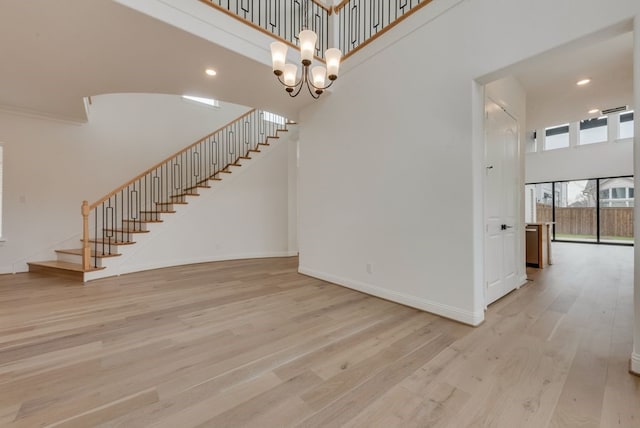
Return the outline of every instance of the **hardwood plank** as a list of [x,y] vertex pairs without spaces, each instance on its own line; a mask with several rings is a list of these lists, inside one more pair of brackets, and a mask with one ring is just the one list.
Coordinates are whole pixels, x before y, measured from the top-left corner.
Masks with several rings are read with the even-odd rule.
[[0,425],[9,427],[56,426],[260,426],[375,426],[524,427],[571,426],[640,427],[640,380],[626,373],[631,349],[633,249],[564,244],[554,248],[555,264],[543,270],[529,270],[530,283],[490,306],[484,324],[476,329],[298,274],[296,258],[242,260],[175,267],[95,281],[90,286],[80,287],[71,280],[34,274],[0,275]]

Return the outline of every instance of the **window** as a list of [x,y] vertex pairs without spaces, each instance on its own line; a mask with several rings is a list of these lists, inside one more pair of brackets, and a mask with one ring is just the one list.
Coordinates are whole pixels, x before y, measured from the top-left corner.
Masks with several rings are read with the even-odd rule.
[[555,189],[559,190],[562,197],[556,199],[555,214],[555,239],[560,240],[582,241],[593,242],[597,242],[597,226],[596,191],[596,180],[577,180],[579,181],[558,182],[554,183]]
[[191,101],[209,106],[209,107],[218,108],[220,107],[219,101],[215,99],[206,98],[191,96],[183,95],[182,98]]
[[569,127],[568,123],[563,125],[547,128],[545,130],[545,137],[544,150],[550,150],[569,147]]
[[624,113],[620,115],[619,128],[619,138],[622,139],[634,138],[634,115],[633,110],[632,112]]
[[265,121],[271,122],[277,124],[284,125],[286,122],[286,118],[282,116],[269,112],[265,111],[263,116]]
[[583,145],[604,142],[608,141],[608,121],[606,116],[590,119],[580,121],[580,127],[579,144]]
[[[600,179],[600,186],[610,185],[611,181],[616,182],[616,187],[611,188],[610,198],[601,198],[600,203],[600,241],[607,243],[618,243],[629,244],[633,242],[634,233],[633,230],[633,224],[634,188],[629,186],[632,182],[632,177],[613,179]],[[625,187],[620,186],[621,181],[627,181],[628,185]]]
[[634,213],[634,184],[632,176],[617,177],[583,180],[550,182],[525,185],[525,222],[555,222],[552,228],[553,240],[560,241],[600,243],[633,245],[634,233],[633,221]]
[[621,187],[611,188],[611,198],[614,199],[622,199],[626,198],[626,189]]

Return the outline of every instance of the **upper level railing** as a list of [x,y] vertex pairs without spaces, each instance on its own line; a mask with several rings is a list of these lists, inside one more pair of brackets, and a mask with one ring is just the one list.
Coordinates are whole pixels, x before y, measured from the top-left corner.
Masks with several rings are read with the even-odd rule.
[[[316,57],[321,58],[327,48],[336,46],[343,52],[343,60],[399,23],[405,18],[431,2],[431,0],[343,0],[337,6],[329,7],[315,0],[309,0],[307,15],[309,26],[318,36],[316,51]],[[298,34],[302,29],[304,0],[198,0],[226,13],[235,18],[281,40],[293,47],[299,46]]]
[[403,19],[430,2],[432,0],[344,0],[333,8],[336,13],[339,30],[339,47],[345,58],[397,24]]
[[[302,28],[302,20],[303,0],[198,0],[224,12],[237,19],[271,35],[276,36],[291,46],[295,47],[299,45],[298,35]],[[310,29],[318,35],[318,40],[316,48],[316,56],[320,58],[329,47],[329,16],[331,12],[331,8],[315,1],[311,1],[308,8],[307,17]]]

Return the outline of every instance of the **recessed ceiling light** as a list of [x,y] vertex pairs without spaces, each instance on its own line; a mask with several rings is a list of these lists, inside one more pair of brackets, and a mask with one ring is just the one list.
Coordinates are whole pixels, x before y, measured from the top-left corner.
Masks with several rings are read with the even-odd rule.
[[579,86],[582,86],[587,84],[591,82],[591,79],[586,78],[586,79],[579,80],[576,84]]
[[206,69],[205,73],[210,76],[214,76],[218,73],[213,69],[209,68],[210,69]]
[[597,109],[592,109],[587,113],[591,114],[595,114],[599,112],[601,110]]

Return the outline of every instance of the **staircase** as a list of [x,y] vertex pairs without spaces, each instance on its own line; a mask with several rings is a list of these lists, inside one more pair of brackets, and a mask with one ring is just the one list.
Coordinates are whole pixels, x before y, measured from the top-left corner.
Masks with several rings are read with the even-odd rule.
[[252,159],[252,154],[259,153],[264,146],[269,146],[272,139],[279,139],[279,132],[286,132],[288,122],[283,118],[264,111],[254,109],[149,169],[92,204],[84,201],[81,208],[83,227],[81,243],[77,248],[56,250],[57,260],[34,262],[28,262],[30,272],[66,277],[84,282],[101,277],[112,276],[103,271],[108,270],[109,261],[120,256],[129,247],[135,245],[137,237],[151,233],[183,205],[187,205],[190,199],[198,196],[235,169]]

